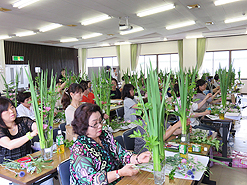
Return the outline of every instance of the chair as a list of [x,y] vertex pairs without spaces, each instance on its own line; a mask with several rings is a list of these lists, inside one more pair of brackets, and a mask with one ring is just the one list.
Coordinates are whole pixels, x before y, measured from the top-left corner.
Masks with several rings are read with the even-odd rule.
[[69,171],[70,164],[70,160],[68,160],[70,159],[66,160],[59,164],[57,168],[58,174],[60,185],[70,185],[70,169]]
[[61,123],[59,126],[59,127],[62,132],[65,131],[66,131],[65,125],[67,124],[65,123]]
[[119,144],[124,148],[125,148],[123,137],[124,136],[118,136],[114,138],[117,142],[118,141]]
[[58,134],[58,130],[61,130],[58,128],[54,128],[53,131],[53,141],[56,142],[56,137]]
[[124,117],[124,107],[119,107],[121,108],[116,109],[116,113],[118,118],[121,119],[125,118]]
[[135,138],[131,138],[128,136],[134,133],[132,132],[136,130],[136,126],[135,128],[133,128],[124,132],[123,134],[123,138],[125,146],[126,149],[129,150],[134,150],[135,140]]

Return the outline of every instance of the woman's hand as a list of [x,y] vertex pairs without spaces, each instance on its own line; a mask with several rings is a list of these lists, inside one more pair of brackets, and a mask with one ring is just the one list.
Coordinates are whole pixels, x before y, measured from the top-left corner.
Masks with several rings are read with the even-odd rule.
[[210,93],[208,93],[205,98],[207,101],[211,96],[212,98],[212,94]]
[[204,113],[204,115],[210,115],[211,114],[211,110],[207,109]]
[[151,153],[148,151],[141,153],[138,157],[137,155],[138,159],[138,162],[141,163],[145,163],[149,162],[149,161],[151,157]]
[[109,116],[106,114],[104,114],[103,118],[104,116],[104,119],[109,119]]
[[132,176],[137,174],[139,170],[134,167],[136,166],[132,164],[128,164],[126,165],[118,171],[119,175],[122,176]]

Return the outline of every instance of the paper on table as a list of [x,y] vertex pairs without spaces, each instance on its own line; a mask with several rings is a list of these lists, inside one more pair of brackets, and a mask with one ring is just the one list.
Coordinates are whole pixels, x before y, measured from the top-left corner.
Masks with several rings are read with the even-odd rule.
[[241,114],[240,113],[226,112],[225,116],[237,117]]
[[[194,172],[194,179],[193,179],[189,177],[185,178],[184,175],[180,174],[176,172],[174,176],[176,178],[184,179],[189,180],[195,180],[199,181],[201,178],[204,172],[205,171],[198,171]],[[209,159],[209,157],[199,155],[189,154],[189,157],[191,157],[191,156],[195,158],[196,156],[198,160],[198,161],[202,163],[204,167],[206,167],[208,163]],[[152,172],[153,168],[153,164],[151,162],[149,163],[144,163],[142,168],[140,169],[142,170],[150,172]],[[173,156],[178,153],[173,152],[165,151],[165,155],[166,157],[169,156]],[[170,169],[168,165],[166,165],[165,172],[166,175],[170,175],[169,174],[172,169]]]
[[218,120],[219,118],[219,116],[210,115],[206,115],[209,119],[214,120]]

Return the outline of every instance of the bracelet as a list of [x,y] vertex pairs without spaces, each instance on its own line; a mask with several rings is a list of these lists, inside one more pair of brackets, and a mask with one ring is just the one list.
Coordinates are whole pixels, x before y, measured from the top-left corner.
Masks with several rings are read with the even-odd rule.
[[32,139],[34,138],[32,137],[30,132],[27,132],[26,135],[30,141]]
[[137,155],[136,160],[138,164],[142,164],[138,161],[138,156],[140,155]]

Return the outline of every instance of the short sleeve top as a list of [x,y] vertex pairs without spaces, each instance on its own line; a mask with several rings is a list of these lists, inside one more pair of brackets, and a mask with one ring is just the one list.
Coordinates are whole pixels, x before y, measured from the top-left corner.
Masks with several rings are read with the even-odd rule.
[[138,103],[135,99],[130,99],[132,98],[125,97],[124,102],[124,119],[125,121],[129,121],[129,119],[132,123],[133,122],[138,119],[137,118],[135,115],[131,115],[132,113],[136,113],[136,109],[132,108],[132,106]]
[[[15,135],[11,135],[8,129],[7,129],[0,127],[0,138],[5,137],[9,137],[10,140],[16,139],[26,135],[26,133],[32,131],[32,125],[34,122],[34,121],[27,117],[21,117],[16,119],[16,123],[18,127],[18,133]],[[14,160],[25,156],[31,152],[31,141],[29,141],[24,144],[21,147],[10,150],[4,147],[0,146],[0,163],[1,165],[4,161],[4,158]]]

